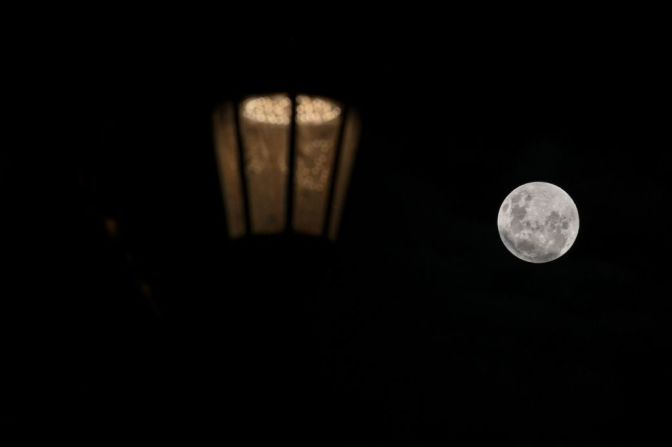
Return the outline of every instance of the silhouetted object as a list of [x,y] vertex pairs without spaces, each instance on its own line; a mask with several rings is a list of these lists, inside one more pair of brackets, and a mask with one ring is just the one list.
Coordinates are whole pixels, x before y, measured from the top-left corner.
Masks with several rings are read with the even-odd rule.
[[[298,233],[336,238],[359,137],[359,119],[353,111],[347,112],[343,106],[325,98],[297,95],[294,102],[286,93],[267,96],[252,97],[242,101],[237,111],[233,103],[225,103],[214,112],[215,143],[222,190],[226,208],[230,236],[235,239],[246,234],[278,234],[290,230]],[[291,113],[293,101],[296,105],[295,113]]]

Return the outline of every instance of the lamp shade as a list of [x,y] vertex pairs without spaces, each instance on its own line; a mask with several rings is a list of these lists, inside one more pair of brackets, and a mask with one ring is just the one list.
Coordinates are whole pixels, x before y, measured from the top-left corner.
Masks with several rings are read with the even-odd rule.
[[222,193],[224,199],[230,237],[236,238],[249,234],[280,234],[288,231],[315,236],[325,236],[332,240],[336,238],[359,137],[359,120],[357,114],[335,101],[320,97],[301,95],[274,94],[246,98],[238,104],[227,102],[216,109],[213,116],[215,143]]

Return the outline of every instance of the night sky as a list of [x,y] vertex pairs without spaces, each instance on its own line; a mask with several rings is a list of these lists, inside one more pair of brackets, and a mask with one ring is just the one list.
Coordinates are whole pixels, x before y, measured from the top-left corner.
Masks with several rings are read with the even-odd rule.
[[[421,35],[346,33],[322,40],[298,34],[269,39],[229,39],[231,49],[213,44],[213,35],[140,34],[124,38],[102,32],[90,50],[76,52],[83,95],[68,117],[74,138],[55,143],[65,155],[58,166],[43,162],[33,178],[7,176],[20,194],[11,197],[6,241],[16,261],[8,271],[5,373],[1,414],[5,422],[127,425],[132,422],[152,427],[200,425],[218,441],[284,444],[352,446],[393,445],[646,445],[668,426],[671,383],[668,281],[670,140],[654,137],[662,125],[656,51],[625,32],[587,27],[571,31],[542,25],[533,29],[437,30]],[[213,150],[210,113],[219,102],[272,91],[317,94],[346,102],[362,116],[362,135],[338,242],[289,235],[229,240]],[[579,209],[581,227],[575,244],[562,258],[547,264],[530,264],[513,257],[502,244],[496,226],[498,207],[511,189],[531,181],[548,181],[568,191]],[[14,234],[26,235],[39,250],[28,249]],[[110,239],[105,224],[116,225],[118,236]]]

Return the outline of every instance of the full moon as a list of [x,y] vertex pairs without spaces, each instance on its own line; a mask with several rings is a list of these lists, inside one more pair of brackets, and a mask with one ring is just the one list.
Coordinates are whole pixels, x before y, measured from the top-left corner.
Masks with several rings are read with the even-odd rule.
[[543,263],[552,261],[564,255],[572,246],[577,236],[579,228],[579,220],[578,211],[573,200],[564,190],[552,184],[543,182],[532,182],[520,186],[513,190],[505,199],[500,207],[497,222],[499,233],[503,243],[512,254],[525,261],[533,263]]

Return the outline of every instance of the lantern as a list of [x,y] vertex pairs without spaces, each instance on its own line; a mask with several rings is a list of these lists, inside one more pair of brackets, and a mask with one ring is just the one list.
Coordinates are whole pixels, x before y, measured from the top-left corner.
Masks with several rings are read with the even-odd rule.
[[215,147],[230,237],[238,238],[247,234],[276,234],[291,232],[315,236],[325,236],[332,240],[336,238],[359,137],[359,120],[355,112],[332,100],[316,96],[276,94],[274,95],[249,97],[238,104],[226,103],[217,108],[213,114]]

